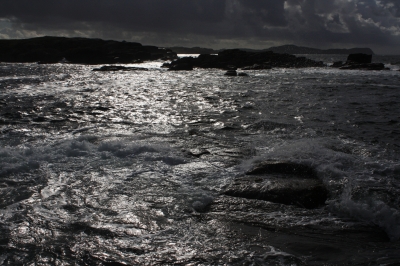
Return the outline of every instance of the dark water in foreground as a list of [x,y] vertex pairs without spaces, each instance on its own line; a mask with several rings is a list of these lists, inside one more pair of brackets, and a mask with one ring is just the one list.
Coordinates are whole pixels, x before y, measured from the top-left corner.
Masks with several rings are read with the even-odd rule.
[[[169,72],[159,68],[160,63],[148,63],[149,71],[106,73],[92,72],[90,66],[64,65],[0,64],[0,265],[396,265],[400,260],[400,198],[400,74],[396,65],[389,65],[393,70],[380,72],[344,71],[329,68],[281,69],[248,72],[249,77],[226,77],[221,70],[197,70],[190,72]],[[257,162],[267,160],[288,161],[312,167],[328,191],[329,196],[325,206],[315,209],[222,195],[225,187],[252,167]]]

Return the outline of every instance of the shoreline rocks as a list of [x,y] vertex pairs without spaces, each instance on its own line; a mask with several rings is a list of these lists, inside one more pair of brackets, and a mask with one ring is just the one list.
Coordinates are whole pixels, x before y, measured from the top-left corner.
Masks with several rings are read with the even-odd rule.
[[334,62],[332,66],[330,67],[337,68],[344,70],[379,70],[377,71],[384,70],[388,70],[390,69],[384,67],[386,66],[382,63],[372,63],[372,55],[368,54],[356,53],[358,54],[349,54],[347,58],[347,60],[344,64],[342,61]]
[[80,38],[73,38],[45,36],[36,38],[15,40],[0,40],[0,62],[15,62],[20,63],[39,62],[43,64],[58,63],[63,61],[74,64],[115,64],[134,63],[155,60],[172,60],[177,58],[177,54],[168,49],[160,48],[153,46],[145,46],[139,43],[96,39]]
[[278,54],[270,51],[258,52],[248,52],[237,49],[230,49],[218,53],[218,55],[202,54],[196,58],[190,57],[183,57],[163,66],[168,68],[173,71],[176,65],[187,64],[193,67],[204,68],[215,68],[229,70],[240,68],[247,70],[270,69],[274,67],[281,68],[292,68],[315,67],[325,67],[326,65],[322,62],[317,62],[310,59],[306,59],[305,57],[297,57],[293,55],[285,54]]

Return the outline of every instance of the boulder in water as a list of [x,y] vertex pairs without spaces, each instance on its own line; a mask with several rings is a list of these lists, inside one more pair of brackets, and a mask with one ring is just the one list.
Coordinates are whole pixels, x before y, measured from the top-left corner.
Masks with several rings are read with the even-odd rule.
[[317,208],[324,205],[328,197],[328,192],[322,183],[318,178],[313,168],[309,166],[290,162],[283,162],[267,161],[257,165],[246,173],[246,176],[236,178],[233,183],[227,187],[223,194],[230,196],[262,200],[289,205],[293,205],[309,209]]
[[307,179],[294,177],[280,176],[262,176],[257,177],[251,176],[246,176],[235,179],[233,183],[229,185],[223,194],[230,196],[262,200],[289,205],[293,205],[309,209],[317,208],[324,205],[327,198],[327,192],[322,183],[316,179]]
[[236,70],[229,70],[223,75],[230,76],[237,76],[237,74]]
[[193,70],[193,66],[187,63],[181,63],[179,64],[175,64],[170,66],[168,70],[173,71],[183,71],[181,70],[188,71]]

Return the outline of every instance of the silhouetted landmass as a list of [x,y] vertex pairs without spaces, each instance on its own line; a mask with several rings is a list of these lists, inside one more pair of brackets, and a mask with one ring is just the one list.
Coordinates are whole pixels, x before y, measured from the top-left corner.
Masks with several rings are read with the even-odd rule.
[[[319,49],[306,47],[302,47],[294,45],[281,45],[283,46],[278,46],[260,50],[254,49],[243,48],[239,48],[239,50],[256,53],[268,51],[272,51],[276,53],[299,54],[349,54],[360,53],[369,54],[373,55],[375,53],[369,48],[362,48],[340,49]],[[176,47],[170,47],[169,49],[178,54],[217,54],[226,49],[219,50],[215,50],[207,48],[193,47],[194,48]]]
[[375,53],[369,48],[362,48],[340,49],[327,49],[327,50],[312,48],[296,46],[297,45],[284,45],[282,46],[272,47],[266,50],[272,51],[276,53],[300,54],[351,54],[360,53],[372,55]]
[[52,37],[47,36],[29,39],[11,40],[0,40],[0,62],[27,62],[56,63],[60,61],[81,64],[104,64],[141,62],[146,60],[169,59],[173,59],[177,57],[175,53],[168,49],[151,46],[144,46],[139,43],[96,39],[80,38]]
[[169,49],[178,54],[216,54],[220,51],[212,49],[208,48],[194,47],[190,48],[184,47],[170,47],[167,49]]
[[266,69],[270,69],[273,67],[298,68],[305,67],[321,67],[326,65],[322,62],[317,62],[313,60],[288,54],[281,54],[270,51],[258,52],[248,52],[237,49],[230,50],[225,50],[217,54],[219,55],[202,54],[198,57],[184,57],[163,65],[171,70],[192,70],[193,67],[206,68],[217,68],[230,70],[234,70],[237,68],[242,68],[247,70]]

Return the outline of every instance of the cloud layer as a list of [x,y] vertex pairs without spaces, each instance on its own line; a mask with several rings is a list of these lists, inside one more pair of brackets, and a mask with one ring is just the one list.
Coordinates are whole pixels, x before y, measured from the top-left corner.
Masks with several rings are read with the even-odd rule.
[[0,38],[22,38],[46,35],[79,36],[134,41],[161,46],[201,46],[218,48],[241,47],[265,48],[275,45],[294,43],[293,44],[325,48],[344,47],[370,47],[379,53],[400,53],[400,4],[400,0],[262,0],[100,0],[1,0],[0,5]]

